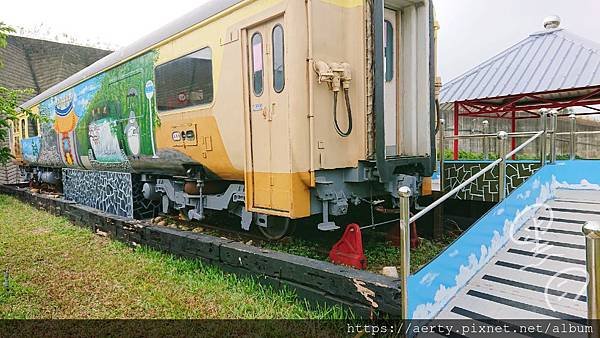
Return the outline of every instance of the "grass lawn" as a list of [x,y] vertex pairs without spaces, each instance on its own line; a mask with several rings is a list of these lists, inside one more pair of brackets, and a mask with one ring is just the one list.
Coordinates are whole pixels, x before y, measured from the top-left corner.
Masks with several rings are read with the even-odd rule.
[[349,314],[338,308],[311,309],[303,302],[297,300],[293,293],[273,291],[258,284],[251,279],[244,279],[225,274],[216,268],[205,266],[196,261],[179,259],[148,249],[132,249],[120,243],[93,234],[89,231],[75,226],[65,219],[38,210],[11,197],[0,195],[0,271],[9,270],[10,292],[3,287],[0,291],[0,319],[23,318],[76,318],[80,319],[95,318],[109,319],[116,318],[198,318],[202,319],[265,318],[346,318]]
[[[371,238],[363,243],[364,247],[364,253],[367,260],[367,270],[377,273],[380,273],[383,267],[390,266],[396,266],[399,270],[399,265],[401,254],[400,248],[396,247],[385,241],[380,239],[375,240]],[[411,272],[414,273],[431,261],[449,245],[456,239],[456,235],[449,235],[439,240],[433,240],[422,238],[420,246],[416,249],[411,249],[410,264]],[[270,242],[258,243],[264,247],[273,250],[285,252],[296,255],[303,256],[319,260],[329,261],[328,255],[320,249],[318,245],[305,240],[294,239],[292,238],[277,242]]]

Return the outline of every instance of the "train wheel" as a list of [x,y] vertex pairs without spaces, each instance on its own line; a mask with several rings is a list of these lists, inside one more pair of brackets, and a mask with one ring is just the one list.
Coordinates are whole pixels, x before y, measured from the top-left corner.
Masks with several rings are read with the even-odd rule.
[[295,224],[288,218],[284,217],[272,216],[268,216],[268,225],[269,226],[265,227],[258,225],[260,231],[267,239],[272,240],[279,240],[291,234],[295,228]]

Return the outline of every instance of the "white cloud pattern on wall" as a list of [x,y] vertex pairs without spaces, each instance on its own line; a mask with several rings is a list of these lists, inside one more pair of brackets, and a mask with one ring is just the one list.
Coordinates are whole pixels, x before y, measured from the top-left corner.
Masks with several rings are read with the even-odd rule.
[[[434,303],[429,303],[417,305],[411,317],[413,319],[430,319],[440,312],[443,308],[467,283],[499,250],[507,244],[509,240],[525,223],[531,219],[539,207],[554,197],[558,189],[585,190],[600,190],[600,185],[591,183],[586,180],[582,180],[579,184],[570,184],[566,182],[559,182],[553,174],[551,181],[542,185],[541,181],[537,178],[532,185],[532,190],[536,190],[541,188],[538,196],[534,204],[528,205],[517,211],[513,220],[505,219],[502,235],[495,230],[489,246],[481,245],[480,250],[480,258],[478,259],[475,253],[471,253],[468,258],[468,265],[460,265],[459,272],[455,277],[455,285],[450,287],[441,284],[435,294],[434,299]],[[505,212],[501,207],[495,214],[500,215]],[[431,272],[421,279],[422,285],[424,280],[429,281],[427,278]],[[524,193],[531,197],[532,192],[530,189]],[[457,255],[459,250],[455,250],[452,254]]]

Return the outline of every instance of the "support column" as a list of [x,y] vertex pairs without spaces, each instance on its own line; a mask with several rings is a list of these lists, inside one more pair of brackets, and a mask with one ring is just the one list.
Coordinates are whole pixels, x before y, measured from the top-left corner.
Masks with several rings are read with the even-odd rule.
[[[516,113],[514,112],[512,113],[511,126],[511,132],[514,133],[517,131],[516,124]],[[514,137],[511,137],[511,151],[515,149],[516,147],[516,137],[512,136]],[[516,160],[516,155],[515,153],[512,157],[512,160]]]
[[502,131],[497,132],[498,146],[498,152],[499,156],[502,160],[499,165],[498,185],[499,197],[499,202],[501,202],[506,198],[507,192],[506,162],[507,161],[506,157],[507,153],[506,147],[507,147],[506,141],[508,136],[506,132]]
[[[459,105],[456,101],[454,104],[454,136],[458,136],[459,134]],[[459,141],[456,137],[454,140],[453,150],[454,154],[454,160],[458,160],[459,148]]]
[[570,160],[574,160],[576,159],[577,145],[577,137],[575,133],[576,131],[576,117],[573,113],[569,115],[570,123],[570,145],[569,150],[570,156]]
[[[489,160],[489,141],[487,137],[482,138],[482,145],[483,157],[485,161]],[[482,123],[483,127],[483,134],[488,134],[489,132],[489,121],[485,119]]]

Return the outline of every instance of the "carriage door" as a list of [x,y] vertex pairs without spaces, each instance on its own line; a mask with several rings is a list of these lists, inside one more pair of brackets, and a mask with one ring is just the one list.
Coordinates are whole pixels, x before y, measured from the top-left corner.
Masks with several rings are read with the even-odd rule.
[[288,123],[288,96],[285,84],[285,47],[283,18],[281,17],[248,30],[248,55],[250,110],[252,181],[253,207],[288,212],[291,207],[291,171],[290,138]]
[[384,35],[384,98],[385,134],[386,156],[394,156],[398,155],[398,126],[398,79],[397,68],[398,52],[398,39],[397,35],[398,29],[397,11],[385,8]]

